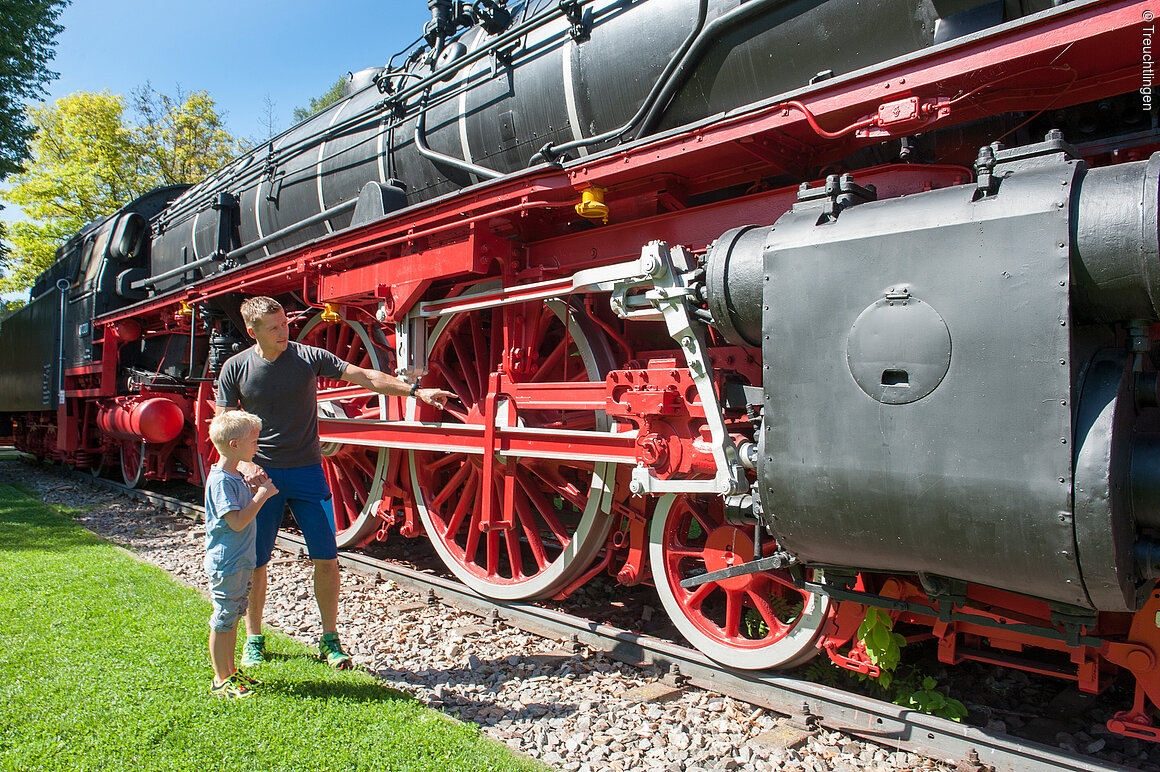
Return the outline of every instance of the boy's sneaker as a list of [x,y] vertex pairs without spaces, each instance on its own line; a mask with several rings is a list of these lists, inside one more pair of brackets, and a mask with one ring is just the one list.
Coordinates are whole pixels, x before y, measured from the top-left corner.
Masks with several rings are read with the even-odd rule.
[[319,650],[320,658],[328,663],[331,667],[341,670],[353,668],[353,663],[351,659],[343,650],[337,633],[326,633],[319,639]]
[[249,635],[243,647],[242,657],[240,663],[241,667],[251,667],[265,663],[265,658],[264,635]]
[[235,670],[234,677],[238,679],[238,681],[251,690],[256,687],[262,686],[262,682],[259,680],[251,677],[242,671],[240,670]]
[[238,673],[236,672],[225,681],[220,684],[215,684],[211,686],[211,694],[222,697],[226,699],[241,699],[253,696],[254,692],[238,678]]

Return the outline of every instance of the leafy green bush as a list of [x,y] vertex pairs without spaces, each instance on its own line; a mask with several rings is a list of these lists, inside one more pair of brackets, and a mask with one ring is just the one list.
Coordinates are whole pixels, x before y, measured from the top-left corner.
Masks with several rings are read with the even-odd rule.
[[[915,666],[901,665],[902,651],[907,642],[904,636],[893,631],[894,621],[888,612],[878,608],[870,607],[857,633],[857,639],[864,644],[867,655],[871,662],[879,667],[881,672],[875,681],[889,700],[895,704],[917,710],[924,713],[958,721],[966,717],[967,710],[963,703],[940,692],[935,678],[925,675]],[[861,676],[864,681],[869,676]]]

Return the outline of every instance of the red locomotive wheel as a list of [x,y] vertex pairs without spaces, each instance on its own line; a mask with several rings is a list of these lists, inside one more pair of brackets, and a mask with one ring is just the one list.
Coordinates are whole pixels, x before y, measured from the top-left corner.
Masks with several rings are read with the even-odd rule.
[[735,526],[725,520],[721,500],[668,495],[660,500],[653,515],[650,538],[650,558],[658,595],[675,625],[692,645],[720,663],[739,669],[789,668],[806,662],[819,652],[815,645],[829,609],[829,599],[796,589],[785,571],[767,571],[704,584],[686,589],[678,586],[683,579],[753,560],[752,530]]
[[[382,524],[379,508],[388,456],[387,450],[335,443],[323,443],[323,467],[333,498],[337,543],[340,548],[358,547],[372,540]],[[344,319],[338,322],[327,323],[318,314],[304,327],[298,338],[299,342],[328,350],[344,361],[357,366],[379,370],[389,365],[385,348],[374,345],[362,324]],[[353,397],[327,395],[330,389],[350,389],[350,384],[340,380],[318,379],[318,417],[366,419],[379,420],[385,413],[386,397],[374,394]]]
[[101,478],[105,471],[107,464],[107,456],[102,448],[94,454],[93,459],[88,468],[89,472],[93,478]]
[[144,442],[136,442],[122,441],[120,445],[120,463],[123,480],[128,488],[136,488],[144,482],[145,456],[145,449]]
[[[498,459],[490,478],[485,478],[482,454],[411,451],[411,477],[420,514],[437,552],[455,575],[483,595],[507,600],[553,596],[588,566],[604,543],[612,519],[598,507],[614,468],[604,462],[514,457]],[[421,420],[483,424],[491,374],[496,370],[505,338],[502,309],[462,314],[444,319],[431,336],[428,373],[422,384],[448,389],[458,396],[441,414],[419,402],[408,409]],[[612,360],[602,335],[586,328],[589,323],[559,301],[536,305],[540,318],[524,320],[523,355],[538,364],[516,378],[524,382],[585,382],[602,379]],[[608,422],[603,413],[551,410],[525,410],[516,415],[514,405],[501,397],[497,405],[497,424],[546,429],[607,430]],[[484,530],[483,501],[487,495],[511,518],[511,527]]]

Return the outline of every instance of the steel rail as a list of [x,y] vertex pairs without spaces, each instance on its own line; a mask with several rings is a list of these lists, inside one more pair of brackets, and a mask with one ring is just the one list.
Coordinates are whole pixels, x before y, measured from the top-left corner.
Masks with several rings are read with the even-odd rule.
[[[1042,744],[920,713],[900,706],[782,675],[731,669],[718,664],[697,651],[656,637],[635,633],[527,603],[498,600],[482,596],[460,582],[351,552],[339,551],[340,564],[360,574],[381,578],[475,615],[496,618],[516,628],[551,639],[580,644],[629,665],[656,665],[670,674],[664,679],[676,685],[688,684],[775,711],[786,716],[805,733],[820,726],[848,734],[894,750],[960,762],[960,768],[1008,772],[1118,772],[1125,767],[1070,753]],[[196,520],[204,519],[203,507],[155,492],[135,489],[73,470],[71,476],[99,487],[156,504]],[[307,552],[303,538],[281,530],[275,542],[283,549],[303,557]]]

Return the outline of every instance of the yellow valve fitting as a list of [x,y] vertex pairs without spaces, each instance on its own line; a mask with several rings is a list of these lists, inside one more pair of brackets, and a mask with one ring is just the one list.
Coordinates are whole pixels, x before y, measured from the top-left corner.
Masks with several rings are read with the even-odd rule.
[[575,211],[581,216],[588,219],[601,219],[605,224],[608,220],[609,208],[604,202],[605,188],[591,186],[582,190],[582,201],[575,206]]
[[324,309],[321,315],[321,319],[325,322],[331,323],[341,321],[342,318],[338,310],[337,304],[329,303],[324,304]]
[[178,311],[176,311],[175,316],[182,317],[192,317],[193,313],[193,310],[187,301],[180,301],[180,307]]

